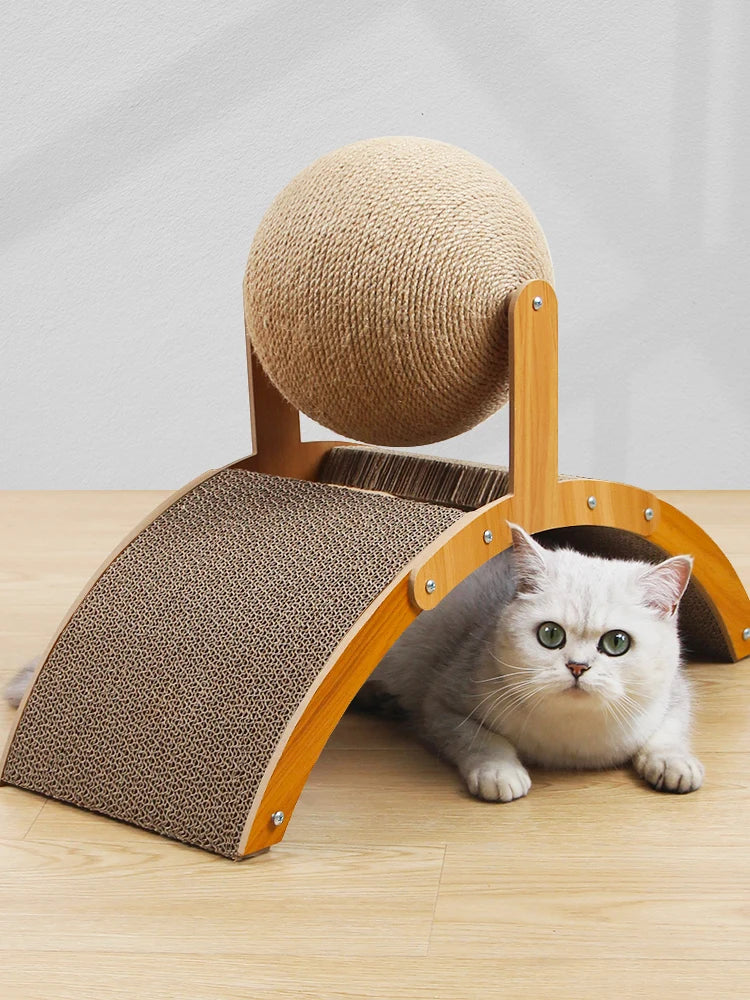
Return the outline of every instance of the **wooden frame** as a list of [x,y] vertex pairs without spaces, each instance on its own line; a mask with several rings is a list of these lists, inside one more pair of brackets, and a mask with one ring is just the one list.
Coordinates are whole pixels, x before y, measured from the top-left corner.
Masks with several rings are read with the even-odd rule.
[[[310,771],[345,709],[388,649],[421,611],[433,608],[460,581],[511,543],[508,521],[518,523],[534,534],[551,528],[598,525],[625,530],[648,539],[668,555],[690,552],[695,558],[693,577],[712,609],[735,659],[750,655],[750,642],[742,634],[750,625],[750,600],[729,560],[707,534],[682,513],[650,493],[628,485],[587,479],[560,479],[558,474],[557,339],[557,300],[553,288],[545,281],[531,281],[518,290],[510,303],[510,494],[464,516],[415,559],[367,610],[336,649],[285,732],[248,816],[238,854],[246,857],[280,842]],[[257,434],[257,454],[235,466],[286,475],[291,470],[314,474],[314,465],[336,442],[300,443],[298,415],[265,377],[248,343],[249,373]],[[276,452],[280,426],[286,427],[282,449]],[[271,817],[285,816],[278,826]]]
[[[557,467],[557,301],[551,285],[533,280],[518,290],[510,304],[510,492],[505,496],[461,517],[399,573],[353,625],[326,662],[279,739],[249,811],[234,857],[244,857],[263,851],[282,839],[309,773],[344,711],[385,653],[421,611],[432,609],[449,591],[484,562],[511,544],[508,521],[519,523],[531,533],[576,526],[601,526],[623,530],[647,539],[666,554],[691,553],[695,558],[693,577],[714,617],[735,660],[750,654],[750,600],[728,559],[707,534],[680,512],[648,492],[622,484],[583,479],[560,479]],[[247,340],[248,368],[253,431],[253,454],[225,467],[303,480],[314,480],[322,458],[333,448],[351,443],[334,441],[301,442],[298,411],[284,399],[265,374]],[[173,494],[127,535],[97,571],[71,607],[42,658],[39,671],[88,592],[130,542],[172,504],[220,470],[210,470]],[[14,725],[6,749],[6,756],[17,729]],[[17,714],[16,726],[23,712],[25,701]]]

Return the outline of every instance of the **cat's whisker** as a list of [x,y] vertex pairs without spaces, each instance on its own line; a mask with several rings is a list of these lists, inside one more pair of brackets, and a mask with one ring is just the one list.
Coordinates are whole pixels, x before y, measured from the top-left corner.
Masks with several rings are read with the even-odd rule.
[[[477,703],[472,710],[462,722],[457,725],[456,729],[460,728],[470,721],[477,721],[477,713],[488,701],[492,702],[479,722],[480,726],[484,724],[490,713],[505,700],[518,698],[519,694],[515,686],[511,688],[503,688],[497,691],[493,691],[488,694]],[[521,695],[520,701],[521,703],[526,695]]]
[[490,701],[491,703],[479,721],[479,725],[482,726],[491,713],[504,702],[521,703],[527,697],[525,693],[520,692],[514,689],[500,689],[502,690],[492,692],[480,701],[474,707],[469,715],[460,725],[470,720],[477,722],[477,716],[479,711],[486,702]]
[[[497,679],[504,681],[503,685],[485,695],[476,706],[474,711],[481,707],[485,702],[497,695],[508,695],[527,687],[535,687],[539,685],[526,678],[516,679],[501,676]],[[481,680],[476,683],[482,683]]]
[[508,674],[504,675],[508,680],[521,679],[538,678],[542,674],[547,672],[536,667],[532,668],[519,668]]
[[501,709],[497,715],[492,719],[493,728],[499,728],[509,714],[520,709],[526,704],[530,702],[539,694],[543,697],[547,692],[539,689],[539,684],[527,684],[523,690],[504,692],[489,707],[482,718],[480,725],[484,726],[491,715]]
[[504,666],[514,671],[523,673],[524,672],[529,673],[536,672],[536,668],[525,665],[511,663],[499,657],[491,647],[488,647],[487,651],[493,660],[502,666]]
[[479,679],[477,683],[484,683],[493,680],[510,680],[517,676],[533,676],[538,675],[539,671],[538,667],[515,667],[509,664],[505,664],[504,661],[497,661],[509,667],[509,672],[498,674],[486,679]]
[[500,689],[499,692],[494,690],[485,695],[482,699],[472,710],[469,714],[456,728],[460,728],[476,715],[475,714],[482,705],[493,698],[503,694],[506,689]]
[[622,729],[629,729],[637,719],[639,713],[634,710],[635,703],[626,695],[621,695],[619,699],[608,701],[606,703],[610,716]]
[[516,689],[499,694],[491,704],[489,708],[484,714],[483,723],[490,713],[502,707],[503,711],[512,709],[521,706],[535,694],[537,689],[529,687],[528,689]]
[[616,702],[611,701],[607,701],[605,705],[608,716],[612,721],[615,724],[620,728],[624,728],[626,724],[626,719],[624,718],[620,709]]
[[526,718],[519,734],[519,742],[520,742],[525,732],[533,713],[540,705],[544,699],[544,692],[541,692],[539,698],[529,707]]

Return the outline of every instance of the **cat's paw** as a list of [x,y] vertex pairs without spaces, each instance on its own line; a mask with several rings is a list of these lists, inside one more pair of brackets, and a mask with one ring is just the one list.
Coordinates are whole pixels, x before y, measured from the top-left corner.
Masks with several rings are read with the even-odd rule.
[[698,759],[688,752],[676,751],[665,751],[661,752],[642,750],[634,757],[633,764],[636,771],[649,785],[658,790],[682,794],[694,791],[701,787],[704,776],[704,767]]
[[519,761],[504,761],[484,760],[468,766],[463,775],[468,789],[472,795],[487,801],[509,802],[527,795],[531,786],[531,778]]

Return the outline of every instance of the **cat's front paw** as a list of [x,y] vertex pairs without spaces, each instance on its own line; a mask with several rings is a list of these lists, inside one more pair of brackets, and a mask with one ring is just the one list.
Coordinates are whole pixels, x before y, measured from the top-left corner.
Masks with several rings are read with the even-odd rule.
[[485,760],[469,766],[463,774],[470,794],[487,801],[508,802],[526,796],[531,786],[531,778],[519,761],[501,761]]
[[694,791],[701,787],[704,776],[704,767],[698,759],[688,752],[674,751],[656,751],[642,750],[634,757],[633,764],[636,771],[647,783],[657,790],[683,794]]

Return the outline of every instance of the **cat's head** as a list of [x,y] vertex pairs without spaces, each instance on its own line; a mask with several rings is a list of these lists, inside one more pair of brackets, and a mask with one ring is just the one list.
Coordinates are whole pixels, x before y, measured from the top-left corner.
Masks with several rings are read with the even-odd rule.
[[582,706],[587,701],[631,708],[643,707],[668,692],[678,667],[680,654],[676,610],[690,578],[692,557],[679,555],[656,565],[587,556],[569,549],[546,550],[518,526],[512,524],[513,558],[517,583],[515,596],[503,613],[496,648],[497,665],[505,677],[516,681],[520,689],[546,697],[580,699]]

